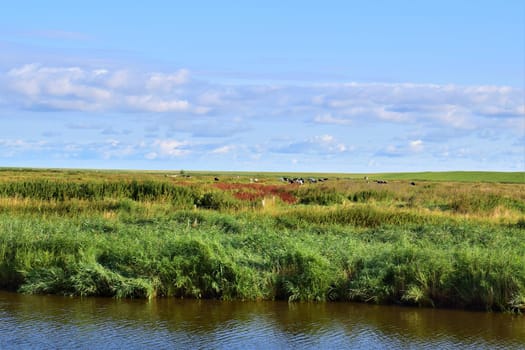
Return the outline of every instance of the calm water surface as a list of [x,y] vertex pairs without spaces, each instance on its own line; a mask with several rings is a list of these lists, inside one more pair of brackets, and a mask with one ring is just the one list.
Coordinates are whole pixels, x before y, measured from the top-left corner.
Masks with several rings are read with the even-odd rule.
[[503,314],[378,306],[348,303],[304,304],[289,304],[285,302],[229,302],[164,299],[150,301],[138,300],[120,300],[97,298],[72,298],[52,296],[28,296],[0,291],[0,349],[29,349],[33,348],[58,349],[137,349],[152,348],[157,349],[212,348],[216,349],[255,348],[263,349],[274,348],[373,349],[420,348],[469,349],[525,349],[525,316],[514,316]]

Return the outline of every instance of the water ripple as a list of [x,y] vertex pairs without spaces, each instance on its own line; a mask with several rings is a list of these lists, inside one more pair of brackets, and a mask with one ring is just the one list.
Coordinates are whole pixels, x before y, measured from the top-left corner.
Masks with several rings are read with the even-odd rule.
[[312,349],[389,349],[525,349],[525,317],[515,318],[509,315],[383,307],[349,304],[302,304],[290,305],[286,303],[236,303],[197,301],[163,300],[149,302],[139,301],[117,301],[109,299],[79,299],[48,297],[22,296],[0,292],[0,349],[142,349],[146,348],[165,349],[188,349],[203,348],[226,349],[274,349],[289,348]]

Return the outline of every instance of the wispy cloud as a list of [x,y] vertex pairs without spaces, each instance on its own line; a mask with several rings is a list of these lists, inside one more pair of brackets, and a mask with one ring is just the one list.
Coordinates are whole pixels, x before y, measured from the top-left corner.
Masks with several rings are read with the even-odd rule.
[[236,146],[232,145],[226,145],[214,149],[209,153],[214,154],[226,154],[232,152],[234,149],[235,151]]
[[169,92],[176,86],[184,84],[189,81],[189,71],[185,69],[182,69],[172,74],[152,73],[146,83],[146,88],[153,91],[158,91]]
[[13,157],[21,153],[28,152],[37,152],[45,150],[49,148],[48,142],[44,141],[31,141],[20,139],[0,139],[0,154],[5,157]]
[[129,96],[125,98],[124,106],[133,111],[164,112],[169,112],[186,111],[190,108],[190,104],[187,100],[179,99],[162,99],[157,97],[153,95],[143,95],[141,96]]
[[418,139],[416,140],[411,140],[411,141],[394,144],[389,144],[379,150],[375,154],[375,156],[382,157],[405,157],[422,153],[425,149],[425,141]]
[[[419,122],[424,123],[438,123],[448,127],[461,128],[474,128],[484,121],[480,118],[493,116],[505,119],[525,116],[523,98],[523,91],[515,88],[494,86],[467,86],[401,83],[351,83],[347,84],[336,84],[326,85],[324,94],[314,96],[313,103],[338,116],[337,121],[367,120],[379,120],[403,123]],[[326,117],[316,117],[314,121],[320,123],[335,121]]]
[[8,70],[2,80],[3,89],[10,98],[8,103],[19,108],[102,112],[106,111],[168,113],[186,112],[192,114],[251,118],[262,116],[266,118],[291,117],[309,117],[313,123],[345,126],[365,123],[384,122],[404,124],[439,125],[452,128],[474,130],[480,127],[506,128],[504,120],[525,118],[525,109],[522,90],[503,86],[467,86],[401,83],[350,83],[286,85],[224,85],[202,81],[191,82],[189,70],[183,69],[169,73],[149,72],[139,72],[123,69],[68,67],[52,67],[35,64],[28,64]]
[[328,124],[345,125],[349,125],[353,122],[350,119],[340,118],[333,117],[330,113],[326,113],[322,114],[316,115],[313,121],[316,123],[323,124]]
[[294,141],[277,147],[273,147],[270,151],[277,153],[304,154],[310,154],[331,155],[351,151],[353,150],[353,146],[349,146],[337,140],[333,135],[323,135],[317,136],[301,141]]

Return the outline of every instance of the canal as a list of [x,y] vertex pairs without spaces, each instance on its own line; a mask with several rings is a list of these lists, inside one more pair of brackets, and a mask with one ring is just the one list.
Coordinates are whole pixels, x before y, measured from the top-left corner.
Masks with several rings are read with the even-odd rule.
[[212,348],[216,349],[249,348],[259,349],[280,348],[367,349],[396,348],[525,349],[525,316],[494,313],[427,309],[347,303],[226,302],[203,300],[158,299],[150,301],[142,300],[120,300],[100,298],[76,298],[53,296],[33,296],[0,291],[0,349],[28,349],[32,348],[59,349],[142,349],[146,348],[165,349],[179,349]]

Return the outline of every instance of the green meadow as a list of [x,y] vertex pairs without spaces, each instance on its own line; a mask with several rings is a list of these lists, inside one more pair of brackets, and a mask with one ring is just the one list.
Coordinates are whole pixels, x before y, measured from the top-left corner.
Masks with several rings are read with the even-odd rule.
[[[0,168],[0,288],[30,293],[137,298],[172,297],[256,300],[323,301],[346,301],[517,312],[525,310],[525,173],[465,172],[370,174],[320,174],[166,171],[116,171]],[[305,178],[303,185],[284,182],[282,177]]]

